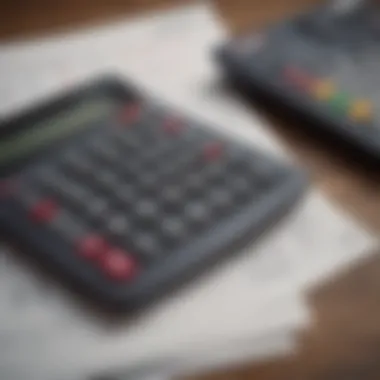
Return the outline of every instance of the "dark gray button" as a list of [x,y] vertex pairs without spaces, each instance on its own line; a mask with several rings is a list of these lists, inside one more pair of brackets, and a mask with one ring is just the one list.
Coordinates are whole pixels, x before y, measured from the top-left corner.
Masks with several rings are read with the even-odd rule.
[[137,203],[135,207],[135,212],[137,216],[141,219],[145,221],[149,221],[154,220],[157,215],[157,207],[154,201],[148,200],[142,200]]
[[61,187],[66,185],[66,178],[63,173],[59,172],[57,168],[51,167],[43,167],[37,171],[35,179],[36,181],[43,189],[57,193],[61,193],[60,192]]
[[113,144],[108,143],[104,143],[97,151],[97,155],[103,159],[109,162],[113,162],[118,161],[120,157],[117,149],[115,145]]
[[117,145],[111,142],[108,135],[97,135],[89,140],[88,145],[93,155],[107,161],[112,162],[116,161],[119,157]]
[[77,162],[81,161],[84,157],[84,153],[79,151],[78,149],[71,148],[67,150],[66,150],[63,155],[61,160],[64,165],[68,167],[75,167],[77,163]]
[[226,190],[219,189],[214,191],[211,194],[211,201],[214,207],[219,210],[224,210],[228,208],[232,205],[233,201],[233,200],[230,193]]
[[198,173],[194,173],[190,175],[189,175],[186,180],[186,187],[189,192],[191,195],[195,195],[201,193],[204,188],[204,184],[205,184],[202,174]]
[[176,160],[177,168],[177,169],[182,170],[184,170],[191,165],[194,160],[195,156],[193,152],[191,151],[187,151],[183,150],[177,158]]
[[123,148],[125,153],[127,153],[130,151],[136,151],[140,146],[140,142],[139,138],[135,135],[127,131],[126,133],[120,136],[119,141],[121,144]]
[[232,186],[235,192],[240,196],[249,194],[251,191],[251,187],[250,182],[247,178],[241,177],[237,178],[232,180]]
[[159,242],[156,236],[152,234],[148,233],[136,233],[133,238],[134,243],[134,247],[139,254],[143,255],[147,259],[152,259],[157,258],[160,254],[160,247]]
[[75,166],[72,167],[73,172],[74,172],[82,176],[91,176],[94,172],[97,169],[88,157],[84,157],[79,161],[77,162]]
[[132,204],[135,199],[135,196],[134,191],[132,186],[127,184],[123,184],[118,186],[115,190],[115,196],[118,201],[122,203],[122,205],[128,206]]
[[165,188],[164,187],[162,197],[164,202],[170,204],[176,204],[180,202],[182,198],[183,193],[180,187],[176,186],[170,186]]
[[125,215],[119,214],[115,214],[117,215],[110,215],[106,217],[106,230],[108,234],[115,238],[119,238],[122,239],[126,237],[130,231],[130,224],[128,219]]
[[[227,165],[229,170],[230,170],[235,173],[244,173],[247,169],[249,166],[249,158],[243,157],[237,155],[237,156],[232,158],[228,163]],[[254,160],[254,158],[251,158],[251,160]]]
[[140,183],[145,189],[154,188],[157,180],[157,177],[155,173],[153,172],[142,172],[139,177],[139,181]]
[[141,162],[138,161],[140,160],[127,158],[121,164],[121,165],[123,168],[124,173],[128,176],[132,175],[133,176],[139,174],[141,170],[142,165]]
[[71,197],[70,196],[72,192],[71,190],[72,184],[65,176],[63,176],[58,179],[50,184],[50,187],[46,187],[64,201]]
[[164,238],[167,242],[173,242],[177,241],[181,239],[185,236],[186,232],[185,226],[184,223],[183,224],[179,218],[172,217],[174,218],[168,218],[164,220],[163,219],[162,225],[161,227]]
[[206,222],[209,218],[210,214],[208,209],[204,203],[200,202],[195,202],[188,204],[185,208],[185,212],[186,216],[192,223],[197,224],[202,224]]
[[63,174],[59,173],[59,172],[57,167],[51,166],[47,166],[39,167],[34,173],[34,179],[40,182],[41,183],[49,183],[55,180],[61,176]]
[[154,152],[157,157],[164,157],[165,155],[165,154],[169,153],[170,149],[173,145],[171,141],[165,138],[166,139],[161,139],[157,141],[156,142],[154,149]]
[[92,220],[98,220],[102,218],[108,212],[110,207],[109,203],[106,199],[98,197],[92,197],[86,201],[86,215]]
[[160,176],[168,178],[173,176],[176,172],[178,167],[177,163],[171,159],[169,160],[164,161],[161,163],[161,167],[158,170],[159,176]]
[[142,164],[144,168],[144,170],[156,170],[159,166],[160,161],[158,159],[159,154],[156,149],[154,147],[150,148],[149,147],[149,152],[146,153],[141,159]]
[[107,137],[101,134],[99,134],[92,136],[87,142],[87,146],[91,152],[97,154],[103,147],[105,143],[106,141],[107,143]]
[[101,170],[97,173],[96,178],[96,180],[99,185],[103,188],[108,190],[112,189],[116,189],[119,185],[119,180],[117,174],[111,171],[107,170]]
[[221,164],[217,163],[211,163],[211,164],[206,166],[204,171],[207,177],[208,178],[212,181],[217,181],[223,179],[223,176],[224,168]]
[[85,205],[85,204],[88,199],[89,194],[83,187],[76,183],[72,182],[68,182],[59,190],[61,191],[61,195],[63,195],[65,200],[72,202],[79,205]]

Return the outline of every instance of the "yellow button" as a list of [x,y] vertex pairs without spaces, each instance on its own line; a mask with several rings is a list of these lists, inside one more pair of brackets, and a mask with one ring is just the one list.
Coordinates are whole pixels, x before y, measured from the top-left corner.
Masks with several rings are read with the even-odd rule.
[[313,93],[316,99],[323,101],[328,100],[332,98],[336,91],[334,84],[332,82],[325,80],[327,81],[319,81],[314,85],[313,89]]
[[366,100],[359,100],[354,102],[351,106],[349,110],[349,115],[354,121],[359,122],[368,122],[372,120],[373,116],[373,107],[372,103]]

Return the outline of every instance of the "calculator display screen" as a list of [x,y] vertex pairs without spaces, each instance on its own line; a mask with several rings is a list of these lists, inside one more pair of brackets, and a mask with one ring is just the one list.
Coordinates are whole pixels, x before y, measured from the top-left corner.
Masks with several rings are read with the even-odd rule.
[[101,120],[112,114],[119,104],[110,98],[98,98],[86,101],[82,101],[66,110],[58,112],[53,116],[44,119],[36,123],[29,125],[27,129],[19,133],[14,134],[4,140],[0,140],[0,167],[9,164],[16,160],[22,159],[47,145],[58,141],[80,131],[92,126],[94,122]]

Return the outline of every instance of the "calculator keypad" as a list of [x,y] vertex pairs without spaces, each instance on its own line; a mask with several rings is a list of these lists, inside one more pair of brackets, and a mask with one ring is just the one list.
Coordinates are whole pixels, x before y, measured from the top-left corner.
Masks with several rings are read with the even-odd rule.
[[[29,223],[58,249],[70,258],[70,265],[80,265],[79,276],[85,276],[88,284],[110,287],[110,292],[134,286],[145,273],[156,273],[158,268],[172,262],[185,253],[201,239],[253,206],[259,209],[261,200],[277,192],[281,179],[279,167],[264,157],[180,116],[154,104],[133,102],[127,104],[103,125],[63,144],[47,157],[29,163],[10,181],[0,181],[0,200],[11,196],[16,208],[25,214]],[[17,191],[9,191],[10,185],[17,182]]]
[[[257,193],[257,189],[265,185],[265,174],[262,182],[257,182],[259,171],[255,172],[254,162],[248,156],[236,157],[228,152],[228,144],[202,131],[198,131],[177,116],[168,116],[158,111],[160,122],[152,118],[150,109],[144,113],[144,107],[135,104],[127,106],[122,110],[120,122],[108,129],[103,129],[81,143],[63,149],[52,162],[33,167],[33,183],[45,196],[58,200],[65,214],[52,223],[52,228],[68,238],[75,236],[75,229],[94,231],[104,237],[122,252],[130,251],[146,265],[156,258],[172,254],[181,244],[187,244],[202,230],[212,227],[215,223],[239,210]],[[56,211],[56,202],[48,198],[34,205],[32,213],[39,221],[53,221]],[[91,235],[82,241],[84,247],[90,246],[89,250],[83,249],[84,256],[91,256],[95,253],[91,249],[97,239]],[[71,218],[73,225],[80,224],[85,228],[69,228]]]

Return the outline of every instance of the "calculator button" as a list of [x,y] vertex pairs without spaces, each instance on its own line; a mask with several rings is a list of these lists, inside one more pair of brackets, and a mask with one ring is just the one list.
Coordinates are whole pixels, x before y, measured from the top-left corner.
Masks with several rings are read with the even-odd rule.
[[198,173],[197,174],[193,174],[188,177],[186,181],[186,187],[189,192],[191,195],[195,195],[201,193],[203,190],[204,181],[202,175]]
[[192,223],[197,225],[205,223],[208,219],[209,217],[209,213],[207,207],[201,202],[195,202],[188,204],[185,208],[185,213],[187,217]]
[[64,174],[58,171],[58,169],[50,166],[51,167],[44,167],[38,170],[35,177],[32,181],[36,184],[40,185],[43,189],[59,193],[62,183],[66,183],[66,178]]
[[106,227],[106,232],[113,238],[121,239],[125,238],[128,234],[130,230],[130,224],[128,220],[125,216],[121,215],[112,215],[108,217],[107,216],[106,224],[105,229]]
[[88,220],[91,222],[97,222],[102,219],[103,216],[109,211],[110,207],[109,202],[105,199],[100,197],[94,196],[87,201],[85,207],[85,216],[90,219]]
[[164,204],[164,207],[169,211],[174,211],[181,207],[181,202],[183,194],[181,189],[177,186],[173,186],[163,189],[162,199]]
[[249,179],[245,177],[237,177],[239,178],[234,178],[232,182],[232,186],[238,193],[242,193],[249,192],[251,188]]
[[140,146],[140,141],[138,137],[130,134],[126,134],[121,136],[120,136],[118,141],[123,147],[126,152],[128,152],[132,151],[137,153],[136,151]]
[[133,176],[138,175],[140,174],[141,164],[137,159],[127,159],[121,164],[122,166],[123,175],[129,177]]
[[121,122],[128,125],[129,126],[137,122],[140,118],[142,113],[142,109],[141,105],[137,103],[132,103],[134,104],[129,104],[125,106],[122,110],[120,114],[120,122]]
[[149,233],[135,233],[133,239],[133,244],[137,252],[146,258],[151,259],[157,256],[158,256],[158,252],[160,251],[159,241],[158,240],[153,234]]
[[76,150],[72,149],[69,149],[65,151],[62,157],[62,163],[68,165],[74,165],[80,160],[80,156],[78,152]]
[[312,89],[312,92],[315,98],[320,101],[327,101],[331,99],[335,94],[336,93],[336,89],[334,85],[331,81],[323,80],[319,81],[317,81],[314,85]]
[[93,172],[95,169],[95,168],[93,164],[90,160],[91,159],[83,157],[80,161],[79,160],[73,168],[73,171],[83,176],[90,176]]
[[219,159],[222,155],[224,150],[224,146],[222,143],[216,142],[213,142],[206,144],[203,149],[203,155],[206,161],[214,161]]
[[29,212],[32,220],[37,223],[48,223],[54,219],[58,212],[59,211],[58,206],[54,200],[50,199],[44,199],[39,201],[39,202],[32,206]]
[[314,81],[308,74],[298,67],[289,66],[284,69],[283,74],[284,77],[287,82],[296,88],[297,88],[308,91],[314,82]]
[[175,162],[176,166],[176,172],[180,171],[182,174],[182,172],[185,173],[189,170],[187,169],[192,165],[192,161],[194,161],[194,156],[192,152],[188,152],[184,151],[179,155]]
[[96,153],[100,150],[104,143],[105,136],[98,134],[97,135],[90,137],[86,144],[89,149],[92,153]]
[[66,151],[61,160],[61,164],[63,164],[63,168],[67,170],[69,169],[74,171],[77,167],[79,163],[84,162],[87,160],[87,156],[84,152],[83,150],[78,151],[78,149],[70,149]]
[[106,241],[101,237],[97,235],[89,235],[79,240],[77,247],[77,251],[78,255],[86,259],[91,260],[97,260],[103,256],[104,256],[108,249],[108,245]]
[[178,218],[172,217],[173,218],[168,218],[162,222],[162,227],[161,225],[162,232],[166,241],[171,242],[179,241],[181,239],[185,236],[186,232],[185,226],[183,222]]
[[96,178],[95,178],[97,182],[103,189],[107,189],[108,190],[117,188],[119,180],[118,181],[118,176],[114,173],[110,171],[106,170],[103,170],[98,173],[97,172]]
[[153,173],[151,172],[147,172],[145,173],[141,173],[141,175],[139,177],[139,181],[142,186],[143,186],[144,190],[149,190],[154,188],[157,180],[157,176]]
[[214,207],[218,210],[224,210],[228,208],[233,204],[233,200],[230,193],[228,191],[220,189],[221,190],[216,190],[211,193],[211,202]]
[[147,200],[143,200],[143,201],[138,202],[135,207],[135,212],[139,219],[143,221],[153,221],[157,215],[157,207],[154,201]]
[[224,177],[223,175],[224,169],[224,167],[217,162],[215,162],[210,165],[206,166],[204,169],[205,174],[210,180],[214,181]]
[[164,189],[163,190],[163,200],[170,203],[173,203],[181,201],[182,197],[182,192],[180,187],[178,186],[171,186]]
[[154,144],[152,147],[151,145],[148,151],[147,149],[143,157],[145,167],[151,169],[157,169],[159,166],[159,158],[163,152],[161,148],[162,144]]
[[105,142],[99,148],[96,152],[98,157],[108,162],[112,162],[116,161],[120,158],[119,153],[116,146],[112,144]]
[[372,121],[373,117],[373,108],[374,108],[371,102],[370,101],[362,100],[358,100],[354,102],[353,103],[349,109],[349,115],[352,120],[358,123],[366,123]]
[[101,268],[104,273],[112,280],[117,281],[127,281],[133,279],[137,273],[138,268],[135,259],[127,253],[121,249],[117,248],[110,248],[103,257],[101,261]]
[[115,198],[124,206],[129,206],[133,201],[135,199],[133,187],[130,185],[126,185],[122,184],[115,189]]
[[180,118],[174,117],[168,117],[164,122],[162,127],[164,132],[168,135],[171,136],[175,136],[179,135],[182,131],[184,126],[183,127],[183,123]]
[[61,193],[64,197],[65,201],[68,201],[75,204],[76,205],[81,205],[85,204],[88,200],[89,195],[87,191],[81,186],[73,182],[67,182],[67,184],[60,188],[61,192]]
[[346,94],[341,92],[337,92],[329,101],[328,104],[331,110],[335,113],[340,114],[344,117],[346,115],[349,108],[351,102],[350,97]]

